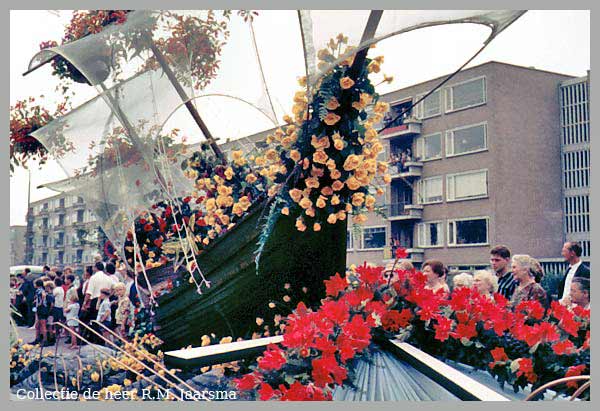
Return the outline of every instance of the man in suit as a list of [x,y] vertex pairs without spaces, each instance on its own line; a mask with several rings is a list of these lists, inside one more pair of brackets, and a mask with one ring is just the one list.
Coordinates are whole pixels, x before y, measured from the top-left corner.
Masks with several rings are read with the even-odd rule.
[[576,278],[585,278],[589,279],[590,275],[589,267],[582,263],[581,259],[582,249],[580,245],[576,242],[566,242],[563,247],[561,253],[562,255],[569,264],[569,266],[559,286],[558,293],[558,297],[561,304],[569,305],[570,302],[569,293],[573,279]]

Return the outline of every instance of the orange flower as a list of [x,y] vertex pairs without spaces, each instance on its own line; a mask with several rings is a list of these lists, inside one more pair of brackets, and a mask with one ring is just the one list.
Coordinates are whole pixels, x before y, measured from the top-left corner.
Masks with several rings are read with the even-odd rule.
[[253,174],[248,174],[245,179],[247,183],[251,184],[255,182],[257,179],[257,177]]
[[353,221],[358,224],[362,224],[366,222],[367,220],[367,218],[365,214],[356,214],[358,215],[354,216]]
[[341,221],[344,221],[346,218],[346,212],[342,210],[337,213],[337,219]]
[[335,224],[337,221],[337,215],[335,214],[330,214],[327,219],[327,222],[330,224]]
[[335,139],[334,142],[334,146],[337,150],[341,151],[344,147],[344,143],[343,140],[339,139]]
[[353,176],[352,176],[346,180],[346,184],[350,190],[356,190],[362,186],[362,184]]
[[289,154],[291,159],[296,162],[297,162],[301,159],[301,155],[299,151],[295,150],[291,150]]
[[311,207],[312,208],[307,209],[305,212],[306,215],[310,217],[315,217],[315,209]]
[[332,185],[332,189],[335,191],[339,191],[344,188],[344,183],[338,180],[336,180]]
[[298,218],[296,221],[295,225],[297,229],[297,230],[302,232],[306,230],[306,227],[302,219],[303,218]]
[[352,87],[355,83],[350,77],[344,77],[340,79],[340,85],[342,88],[343,89],[348,89]]
[[329,112],[325,117],[323,120],[327,125],[332,126],[336,124],[336,123],[342,118],[334,113]]
[[361,192],[357,193],[354,193],[352,196],[352,204],[357,207],[360,207],[365,201],[365,194]]
[[335,169],[329,169],[331,170],[330,173],[331,178],[335,180],[340,178],[341,176],[341,172],[339,170]]
[[294,189],[289,190],[290,197],[296,202],[299,202],[301,198],[302,194],[302,191],[298,189],[294,188]]
[[336,205],[340,204],[340,199],[338,195],[333,195],[331,199],[331,203],[332,205]]
[[329,158],[326,153],[322,150],[317,150],[313,155],[313,160],[315,163],[326,164],[326,163]]
[[329,137],[328,136],[324,136],[320,138],[317,138],[314,134],[311,139],[311,145],[316,149],[325,149],[330,147]]
[[284,215],[289,215],[289,209],[288,207],[284,207],[283,209],[282,207],[281,213]]
[[361,156],[353,154],[349,155],[344,163],[343,168],[347,171],[351,171],[355,169],[359,166],[362,161],[362,156]]
[[305,197],[304,199],[303,197],[299,204],[303,209],[307,209],[311,207],[312,205],[312,201],[309,199]]
[[325,208],[326,204],[326,198],[322,196],[321,196],[317,199],[316,206],[319,208]]
[[314,223],[313,228],[314,231],[316,232],[321,230],[321,225],[318,223]]
[[340,105],[338,101],[335,97],[333,97],[327,102],[326,107],[329,110],[336,110]]
[[319,182],[317,178],[312,177],[305,179],[305,181],[306,187],[311,188],[318,188],[319,186]]
[[333,189],[329,186],[327,186],[322,188],[321,193],[326,196],[329,196],[333,194]]

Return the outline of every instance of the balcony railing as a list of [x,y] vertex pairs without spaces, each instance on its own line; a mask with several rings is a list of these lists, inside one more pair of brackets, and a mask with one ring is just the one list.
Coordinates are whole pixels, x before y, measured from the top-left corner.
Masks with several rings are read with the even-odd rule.
[[[421,133],[421,121],[413,117],[402,119],[402,121],[392,122],[390,126],[381,132],[380,134],[382,138],[388,138],[409,135],[415,135]],[[384,121],[384,126],[387,125]]]
[[405,202],[400,203],[393,203],[387,205],[387,214],[390,219],[422,219],[423,206]]

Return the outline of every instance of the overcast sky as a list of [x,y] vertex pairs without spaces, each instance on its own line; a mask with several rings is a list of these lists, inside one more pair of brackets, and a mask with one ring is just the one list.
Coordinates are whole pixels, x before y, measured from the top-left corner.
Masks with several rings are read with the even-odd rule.
[[[495,39],[469,66],[473,66],[492,60],[557,72],[575,76],[585,75],[590,65],[590,11],[561,11],[529,11]],[[381,94],[453,72],[479,48],[487,34],[487,30],[468,25],[428,28],[386,40],[377,47],[376,52],[385,56],[384,72],[395,77],[393,84],[377,90]],[[10,21],[10,103],[27,97],[44,95],[51,102],[57,80],[52,75],[49,65],[26,77],[22,76],[31,58],[39,49],[39,43],[45,40],[60,40],[63,34],[64,26],[70,19],[70,12],[18,11],[12,10]],[[276,108],[290,109],[293,93],[297,90],[296,77],[302,75],[303,65],[300,37],[296,14],[292,11],[267,11],[260,13],[255,25],[256,36],[266,77],[270,81]],[[10,225],[24,225],[27,205],[27,188],[28,172],[19,168],[10,179]],[[38,185],[66,177],[59,166],[53,161],[39,168],[33,163],[31,168],[31,201],[57,194],[47,189],[35,189]],[[79,103],[95,96],[93,90],[85,85],[76,88]]]

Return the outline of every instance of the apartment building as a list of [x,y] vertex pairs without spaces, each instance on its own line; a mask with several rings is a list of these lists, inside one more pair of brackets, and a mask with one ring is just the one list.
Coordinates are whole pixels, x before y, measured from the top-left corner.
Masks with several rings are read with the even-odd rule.
[[26,226],[16,226],[10,226],[9,248],[9,252],[10,266],[20,265],[24,263],[25,259],[26,230]]
[[564,198],[563,210],[564,214],[564,233],[566,241],[577,241],[583,246],[583,259],[590,259],[590,160],[590,137],[589,100],[589,74],[586,76],[567,80],[561,83],[559,91],[561,114],[560,118],[561,130],[561,140],[562,182]]
[[81,197],[64,194],[61,194],[31,203],[28,216],[27,254],[29,263],[37,265],[54,265],[60,267],[69,266],[73,267],[78,271],[82,271],[85,265],[91,264],[99,251],[99,227],[93,212],[89,210]]
[[348,232],[348,263],[360,264],[364,261],[383,263],[391,260],[394,249],[400,246],[408,249],[410,259],[418,266],[427,259],[439,259],[452,268],[465,269],[489,266],[489,249],[496,244],[505,244],[515,253],[530,254],[549,264],[561,264],[560,252],[564,240],[563,213],[563,202],[561,155],[561,117],[566,122],[562,132],[575,125],[570,117],[562,117],[558,88],[572,80],[570,76],[496,62],[489,62],[462,71],[398,120],[394,119],[415,101],[435,88],[445,77],[431,80],[387,94],[382,98],[391,104],[393,113],[384,120],[380,136],[386,145],[386,154],[391,161],[398,160],[392,167],[392,179],[383,202],[384,216],[373,212],[361,230],[350,226]]

